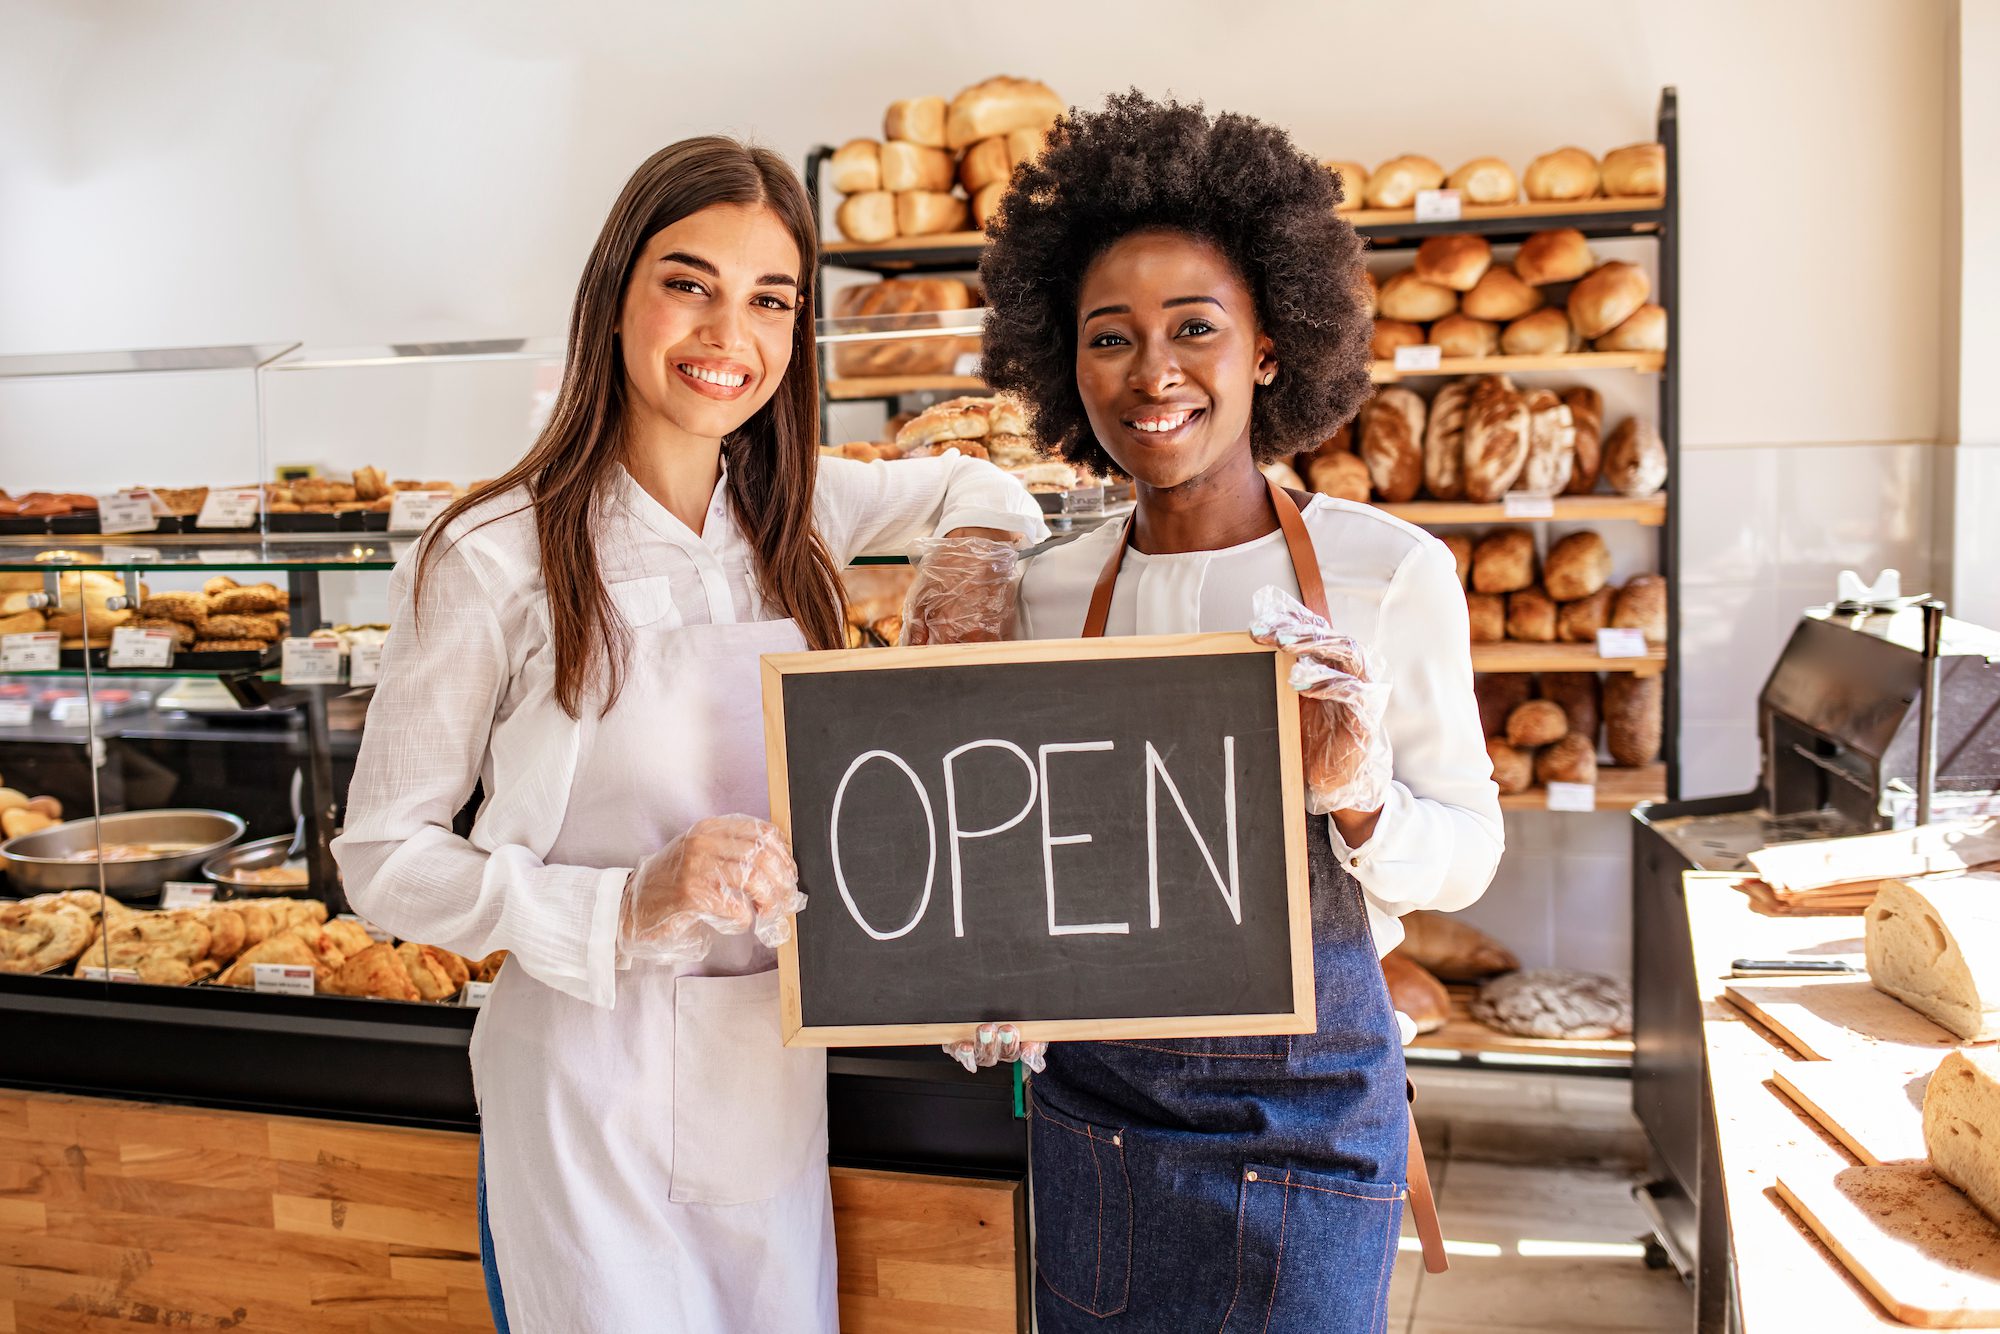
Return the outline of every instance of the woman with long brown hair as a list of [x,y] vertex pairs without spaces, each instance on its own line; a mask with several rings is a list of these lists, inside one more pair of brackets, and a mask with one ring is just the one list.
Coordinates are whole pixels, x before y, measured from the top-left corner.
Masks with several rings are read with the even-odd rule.
[[[1011,542],[1046,534],[1028,493],[989,465],[956,457],[868,465],[818,457],[811,277],[818,239],[806,192],[782,159],[722,137],[672,144],[639,167],[613,206],[579,282],[556,410],[533,450],[493,486],[452,506],[396,570],[393,624],[336,851],[354,908],[389,930],[473,956],[510,951],[473,1034],[472,1062],[482,1115],[481,1249],[501,1330],[833,1330],[836,1317],[825,1147],[824,1054],[780,1046],[773,951],[803,901],[785,841],[768,822],[757,663],[759,654],[843,644],[840,569],[852,556],[946,533]],[[468,838],[452,826],[477,781],[486,794]]]

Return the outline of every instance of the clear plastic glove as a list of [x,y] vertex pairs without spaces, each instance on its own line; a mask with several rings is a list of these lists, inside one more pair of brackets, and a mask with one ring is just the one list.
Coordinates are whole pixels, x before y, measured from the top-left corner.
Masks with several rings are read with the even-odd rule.
[[902,643],[906,645],[995,642],[1006,638],[1014,618],[1019,558],[1018,550],[1009,543],[977,536],[947,536],[920,540],[913,546],[910,558],[916,572],[904,604]]
[[996,1025],[981,1025],[974,1040],[963,1040],[941,1044],[944,1053],[956,1060],[969,1072],[1000,1063],[1019,1061],[1037,1074],[1044,1070],[1048,1042],[1023,1042],[1016,1028],[1012,1024]]
[[1267,585],[1254,594],[1250,632],[1257,641],[1295,654],[1289,682],[1302,697],[1301,744],[1308,810],[1315,814],[1349,810],[1370,811],[1383,805],[1392,774],[1392,755],[1384,721],[1390,686],[1373,678],[1378,672],[1360,641],[1335,633],[1331,625],[1281,589]]
[[783,833],[769,822],[749,815],[734,814],[701,819],[637,866],[628,880],[620,912],[619,948],[625,959],[659,963],[693,962],[706,957],[715,935],[753,932],[762,943],[774,948],[791,937],[791,915],[804,908],[807,897],[798,890],[798,871]]

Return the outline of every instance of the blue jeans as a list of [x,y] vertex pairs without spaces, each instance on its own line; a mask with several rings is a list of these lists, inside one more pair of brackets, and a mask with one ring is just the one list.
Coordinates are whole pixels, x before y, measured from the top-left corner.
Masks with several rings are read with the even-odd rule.
[[493,1241],[489,1223],[482,1139],[479,1154],[477,1197],[480,1238],[480,1256],[491,1316],[498,1334],[510,1334],[499,1276],[495,1262]]

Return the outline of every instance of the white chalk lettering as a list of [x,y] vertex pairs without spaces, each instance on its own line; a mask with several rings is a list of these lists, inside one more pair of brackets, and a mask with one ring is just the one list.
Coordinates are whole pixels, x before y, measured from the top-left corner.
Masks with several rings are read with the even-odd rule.
[[1149,739],[1145,744],[1147,771],[1146,818],[1150,926],[1156,930],[1160,925],[1158,827],[1158,784],[1163,782],[1237,925],[1242,925],[1233,736],[1225,736],[1223,745],[1226,853],[1229,873],[1226,885],[1204,837],[1200,833],[1164,761]]
[[1129,934],[1129,923],[1058,924],[1056,920],[1056,904],[1052,849],[1058,845],[1086,844],[1093,841],[1090,834],[1051,835],[1050,810],[1053,804],[1047,762],[1051,753],[1070,752],[1107,751],[1114,749],[1114,742],[1105,740],[1078,743],[1049,743],[1038,746],[1038,754],[1042,815],[1042,842],[1049,931],[1052,936],[1080,934]]
[[[926,790],[911,766],[899,756],[885,750],[870,750],[860,755],[851,763],[837,788],[831,811],[831,855],[838,892],[854,921],[873,939],[883,941],[900,938],[915,928],[928,909],[934,878],[937,844],[933,812]],[[868,760],[887,759],[907,776],[922,805],[929,846],[926,874],[921,898],[909,921],[895,930],[887,932],[879,931],[868,922],[855,902],[845,878],[840,855],[840,816],[846,788],[854,775]]]
[[[1021,823],[1033,810],[1039,790],[1035,763],[1019,745],[1002,739],[982,739],[956,747],[944,756],[943,766],[947,814],[947,841],[950,869],[954,936],[963,937],[961,853],[960,844],[963,839],[982,838],[1006,832]],[[1018,813],[1003,823],[981,830],[963,830],[958,825],[954,763],[964,753],[983,748],[1005,749],[1019,759],[1027,772],[1028,792],[1026,800]]]

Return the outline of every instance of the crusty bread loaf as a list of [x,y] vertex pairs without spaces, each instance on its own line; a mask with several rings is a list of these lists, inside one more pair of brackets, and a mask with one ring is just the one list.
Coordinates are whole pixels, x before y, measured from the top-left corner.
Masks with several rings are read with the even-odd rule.
[[1564,147],[1532,159],[1524,174],[1523,184],[1529,199],[1535,201],[1589,199],[1598,193],[1600,183],[1599,170],[1595,159],[1587,152],[1577,147]]
[[887,108],[884,121],[884,139],[899,140],[939,148],[948,147],[945,132],[947,105],[943,97],[932,96],[894,101]]
[[1506,322],[1518,319],[1541,306],[1545,301],[1540,290],[1521,281],[1510,269],[1489,268],[1478,281],[1460,300],[1460,308],[1467,314],[1478,318]]
[[1367,405],[1362,421],[1360,456],[1368,468],[1375,496],[1388,503],[1404,503],[1414,498],[1423,480],[1425,409],[1424,399],[1408,389],[1392,386],[1379,389]]
[[1605,587],[1611,575],[1612,559],[1608,546],[1600,534],[1591,530],[1581,530],[1566,535],[1552,544],[1544,561],[1543,581],[1551,596],[1559,601],[1568,602],[1592,595]]
[[1517,747],[1502,736],[1495,735],[1487,738],[1485,743],[1496,787],[1502,795],[1511,795],[1527,791],[1534,783],[1534,753]]
[[1517,706],[1508,717],[1505,736],[1510,743],[1524,749],[1552,744],[1568,734],[1568,716],[1561,705],[1545,699],[1534,699]]
[[1508,323],[1501,336],[1501,350],[1509,356],[1537,356],[1560,355],[1576,350],[1578,343],[1564,309],[1548,306]]
[[1483,237],[1473,234],[1445,234],[1425,239],[1418,248],[1412,271],[1422,280],[1460,292],[1469,291],[1492,264],[1491,244]]
[[1613,260],[1600,265],[1576,284],[1569,294],[1567,308],[1571,322],[1582,338],[1595,339],[1628,319],[1645,303],[1650,292],[1650,279],[1644,269],[1632,263]]
[[1489,736],[1504,736],[1507,718],[1516,707],[1534,697],[1534,677],[1528,673],[1488,673],[1475,676],[1474,688],[1483,734]]
[[1357,210],[1364,207],[1368,177],[1368,172],[1362,164],[1352,161],[1328,159],[1322,164],[1339,177],[1341,196],[1335,210],[1345,213]]
[[1001,180],[982,187],[973,194],[971,204],[974,226],[984,231],[999,211],[1009,183]]
[[1601,395],[1594,389],[1578,385],[1562,392],[1562,399],[1571,411],[1575,435],[1575,461],[1567,494],[1588,494],[1595,491],[1601,468],[1602,454],[1601,426],[1603,411]]
[[1372,485],[1368,467],[1357,454],[1341,450],[1317,454],[1307,462],[1304,475],[1310,489],[1318,493],[1358,503],[1367,503],[1370,498]]
[[1562,642],[1579,643],[1594,643],[1597,631],[1609,625],[1615,594],[1607,585],[1584,597],[1562,603],[1559,610],[1557,639]]
[[1562,707],[1568,720],[1569,735],[1584,738],[1594,750],[1601,727],[1600,698],[1601,680],[1594,672],[1543,673],[1540,678],[1540,696]]
[[1668,330],[1667,314],[1662,306],[1650,302],[1641,305],[1621,323],[1597,337],[1592,344],[1599,351],[1663,351],[1667,348]]
[[1574,461],[1574,430],[1568,409],[1553,391],[1540,388],[1528,391],[1523,398],[1528,417],[1528,450],[1516,487],[1535,495],[1551,497],[1562,493],[1569,481]]
[[1007,180],[1012,169],[1007,137],[995,136],[970,145],[965,151],[959,163],[958,178],[969,194],[973,194],[986,185]]
[[[908,316],[907,327],[920,330],[935,323],[922,317],[929,312],[964,310],[977,305],[976,295],[966,283],[948,278],[897,278],[843,288],[831,303],[836,318],[871,317],[892,328],[906,325],[885,317]],[[960,353],[978,351],[977,334],[964,338],[924,336],[907,339],[835,344],[832,362],[837,376],[868,377],[950,374]]]
[[1664,578],[1655,574],[1641,574],[1631,578],[1619,592],[1615,601],[1612,623],[1613,627],[1640,629],[1648,644],[1657,647],[1665,645],[1667,625],[1667,590]]
[[1597,779],[1597,761],[1594,741],[1571,732],[1541,750],[1536,756],[1534,770],[1537,782],[1544,785],[1556,782],[1574,783],[1595,786]]
[[969,222],[967,202],[956,195],[940,192],[912,191],[894,195],[897,231],[900,235],[913,236],[941,234],[964,230]]
[[1524,282],[1537,286],[1574,281],[1584,276],[1594,267],[1596,261],[1582,232],[1576,229],[1562,228],[1533,233],[1522,243],[1513,261],[1513,270]]
[[1450,996],[1440,981],[1420,965],[1398,951],[1391,951],[1381,962],[1393,1010],[1407,1016],[1414,1024],[1418,1033],[1430,1032],[1443,1027],[1450,1017]]
[[1602,475],[1612,489],[1623,495],[1635,497],[1649,496],[1658,492],[1666,481],[1668,466],[1664,444],[1652,426],[1634,417],[1621,422],[1602,446]]
[[1658,675],[1642,676],[1622,672],[1607,674],[1603,690],[1603,708],[1607,749],[1616,765],[1634,767],[1652,763],[1659,755],[1663,727],[1663,678]]
[[1507,593],[1530,587],[1535,581],[1535,549],[1533,535],[1525,528],[1512,527],[1493,530],[1482,537],[1474,546],[1471,588],[1480,593]]
[[882,188],[898,194],[911,191],[944,192],[951,190],[953,178],[952,157],[945,149],[891,139],[881,145],[880,166]]
[[829,182],[834,189],[843,194],[852,194],[882,189],[880,155],[881,145],[872,139],[856,139],[844,144],[832,154],[828,162]]
[[1377,360],[1390,360],[1394,358],[1396,349],[1405,346],[1418,346],[1424,343],[1424,330],[1417,324],[1386,318],[1374,319],[1371,355]]
[[1532,1038],[1564,1040],[1598,1040],[1623,1036],[1632,1032],[1632,1001],[1629,987],[1614,977],[1563,969],[1534,969],[1511,974],[1484,985],[1470,1007],[1474,1019],[1498,1030]]
[[835,211],[835,224],[842,236],[851,241],[866,243],[886,242],[897,236],[896,197],[885,191],[876,190],[852,194],[840,202]]
[[1666,187],[1666,169],[1664,147],[1655,141],[1613,149],[1605,155],[1601,168],[1601,179],[1604,193],[1608,196],[1621,197],[1663,195]]
[[1370,208],[1398,209],[1411,207],[1419,190],[1440,188],[1444,180],[1444,171],[1435,161],[1419,155],[1402,155],[1383,163],[1369,175],[1365,198]]
[[1405,270],[1390,277],[1381,285],[1377,300],[1378,309],[1386,318],[1416,323],[1424,323],[1450,315],[1458,306],[1458,296],[1452,289],[1420,278],[1413,270]]
[[1923,1136],[1933,1172],[1959,1189],[1989,1217],[2000,1223],[2000,1055],[1990,1050],[1959,1050],[1948,1053],[1930,1077],[1922,1105]]
[[2000,1036],[2000,875],[1973,873],[1960,877],[1914,881],[1892,880],[1882,883],[1864,917],[1866,964],[1873,987],[1912,1007],[1964,1041],[1986,1041]]
[[1016,168],[1024,163],[1036,160],[1044,149],[1050,126],[1038,126],[1018,129],[1008,132],[1004,137],[1007,145],[1010,168]]
[[1494,356],[1499,350],[1499,328],[1494,322],[1476,319],[1462,314],[1452,314],[1436,321],[1431,327],[1429,335],[1431,342],[1439,347],[1441,357],[1476,358]]
[[1066,109],[1064,102],[1049,86],[1034,80],[998,75],[968,87],[953,98],[946,113],[944,131],[946,148],[962,149],[978,141],[1024,129],[1044,130],[1058,119]]
[[1424,441],[1423,481],[1425,492],[1433,499],[1447,501],[1459,500],[1463,491],[1463,451],[1467,404],[1471,391],[1471,383],[1462,379],[1447,382],[1436,394],[1431,404]]
[[1448,914],[1420,909],[1401,918],[1405,935],[1398,951],[1444,981],[1471,983],[1519,969],[1519,960],[1496,939]]
[[1524,464],[1528,445],[1528,424],[1525,400],[1504,376],[1478,376],[1468,399],[1464,443],[1464,499],[1480,503],[1495,503],[1514,485]]
[[1470,643],[1496,643],[1505,640],[1506,607],[1504,595],[1475,592],[1467,592],[1467,608],[1470,631]]
[[1541,588],[1532,586],[1507,595],[1507,639],[1524,642],[1553,642],[1556,637],[1557,605]]
[[1514,203],[1518,196],[1518,183],[1512,168],[1503,160],[1492,157],[1480,157],[1467,162],[1451,173],[1446,182],[1446,186],[1459,192],[1464,203],[1479,205],[1499,205]]
[[[1440,539],[1453,556],[1457,578],[1462,588],[1466,587],[1470,574],[1473,541],[1469,536],[1460,532],[1440,534]],[[1434,403],[1432,414],[1433,422],[1437,415],[1437,409]]]

